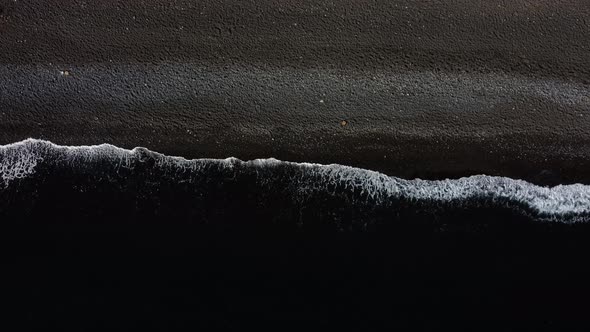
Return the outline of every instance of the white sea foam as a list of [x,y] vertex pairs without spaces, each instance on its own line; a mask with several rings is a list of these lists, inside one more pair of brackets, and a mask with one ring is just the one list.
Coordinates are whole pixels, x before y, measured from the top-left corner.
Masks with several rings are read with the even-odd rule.
[[23,178],[34,173],[34,170],[37,164],[42,158],[37,152],[32,144],[27,144],[32,140],[28,140],[8,145],[0,146],[0,177],[4,185],[7,186],[12,181],[19,178]]
[[[60,162],[72,167],[81,166],[89,162],[106,160],[110,163],[115,163],[117,168],[132,168],[133,162],[142,161],[142,155],[149,155],[154,162],[153,167],[167,168],[174,172],[182,171],[197,176],[207,176],[207,173],[198,173],[205,168],[213,165],[232,172],[237,165],[244,169],[253,169],[256,173],[263,172],[267,175],[277,168],[285,166],[292,167],[295,171],[289,180],[297,190],[297,194],[303,197],[310,196],[315,192],[326,192],[331,190],[334,195],[344,192],[352,192],[357,194],[356,199],[364,199],[372,204],[386,205],[391,201],[402,199],[419,202],[445,204],[469,201],[476,201],[483,206],[499,206],[525,207],[534,218],[546,220],[565,220],[569,222],[590,222],[590,186],[581,184],[563,185],[552,187],[541,187],[524,181],[501,177],[479,175],[457,179],[437,180],[407,180],[389,176],[376,172],[347,166],[284,162],[274,159],[260,159],[244,162],[234,158],[220,159],[202,159],[188,160],[181,157],[169,157],[141,148],[127,150],[107,144],[92,146],[61,146],[42,140],[29,139],[0,147],[0,175],[6,188],[15,179],[24,178],[34,173],[37,166],[46,158],[58,156],[53,162]],[[264,174],[259,177],[259,183],[272,185],[272,175],[266,178]]]

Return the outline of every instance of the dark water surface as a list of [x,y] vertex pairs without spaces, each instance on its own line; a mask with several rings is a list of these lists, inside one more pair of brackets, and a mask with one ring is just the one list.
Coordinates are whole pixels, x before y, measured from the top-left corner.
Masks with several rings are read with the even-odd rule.
[[239,330],[257,327],[297,330],[311,326],[328,329],[439,329],[458,326],[477,330],[560,329],[585,325],[583,303],[589,294],[585,262],[590,244],[588,218],[590,188],[583,185],[542,188],[519,180],[482,176],[446,181],[401,180],[365,170],[335,165],[294,164],[273,160],[189,160],[161,155],[145,149],[124,150],[108,145],[89,147],[62,147],[45,141],[29,140],[0,148],[1,184],[0,214],[5,257],[6,300],[22,326],[82,330],[124,330],[147,327],[165,330],[184,328]]

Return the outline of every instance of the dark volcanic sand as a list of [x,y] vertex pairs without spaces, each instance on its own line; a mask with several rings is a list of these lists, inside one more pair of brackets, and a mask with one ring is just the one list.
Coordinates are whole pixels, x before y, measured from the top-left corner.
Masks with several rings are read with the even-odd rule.
[[289,160],[348,164],[409,178],[455,177],[478,173],[509,176],[546,184],[562,182],[590,182],[589,167],[590,111],[590,5],[586,0],[532,1],[304,1],[64,1],[0,0],[0,144],[31,137],[47,139],[60,144],[94,144],[106,142],[125,147],[144,146],[163,153],[194,157],[241,158],[272,157]]

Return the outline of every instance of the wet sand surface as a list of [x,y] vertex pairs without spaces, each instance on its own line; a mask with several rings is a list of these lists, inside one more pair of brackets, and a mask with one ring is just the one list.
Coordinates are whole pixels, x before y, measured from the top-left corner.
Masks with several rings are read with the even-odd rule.
[[192,158],[232,156],[243,159],[273,157],[284,160],[347,164],[406,178],[447,178],[481,173],[521,178],[540,184],[579,182],[590,183],[589,167],[590,113],[590,4],[580,0],[544,1],[310,1],[302,2],[282,1],[153,1],[149,2],[17,1],[0,0],[0,144],[36,137],[70,145],[109,143],[126,148],[141,146],[164,153]]

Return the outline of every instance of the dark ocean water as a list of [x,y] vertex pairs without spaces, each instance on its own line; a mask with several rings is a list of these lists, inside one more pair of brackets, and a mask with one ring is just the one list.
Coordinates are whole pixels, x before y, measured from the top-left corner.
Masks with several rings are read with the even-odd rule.
[[371,330],[384,328],[439,329],[459,326],[477,330],[550,329],[576,328],[585,325],[584,303],[590,294],[585,266],[589,250],[590,186],[578,184],[547,188],[508,178],[482,176],[440,181],[405,180],[362,169],[336,165],[299,164],[269,159],[252,161],[172,158],[141,148],[126,150],[112,146],[66,147],[39,140],[29,140],[0,147],[0,215],[8,283],[6,300],[23,326],[81,330],[126,330],[146,327],[167,330],[202,327],[207,330],[243,330],[257,326],[284,330],[308,328]]

